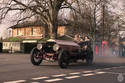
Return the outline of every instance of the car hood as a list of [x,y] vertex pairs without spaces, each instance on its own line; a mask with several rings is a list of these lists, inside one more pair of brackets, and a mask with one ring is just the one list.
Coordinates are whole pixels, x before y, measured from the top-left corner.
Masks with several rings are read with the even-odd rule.
[[52,39],[49,39],[48,42],[55,42],[60,45],[64,45],[75,46],[80,47],[78,44],[73,41],[61,40],[54,39],[56,40]]

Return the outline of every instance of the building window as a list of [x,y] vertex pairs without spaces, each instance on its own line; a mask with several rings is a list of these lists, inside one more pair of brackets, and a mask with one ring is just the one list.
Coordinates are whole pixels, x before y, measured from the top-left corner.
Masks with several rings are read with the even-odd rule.
[[31,36],[32,34],[32,28],[28,27],[27,29],[26,27],[26,36]]
[[17,29],[17,35],[21,36],[22,34],[21,29]]
[[24,28],[24,36],[26,36],[26,28]]
[[33,35],[33,28],[31,28],[31,35]]
[[33,33],[32,31],[33,34],[31,35],[36,36],[37,34],[37,29],[35,28],[33,28]]

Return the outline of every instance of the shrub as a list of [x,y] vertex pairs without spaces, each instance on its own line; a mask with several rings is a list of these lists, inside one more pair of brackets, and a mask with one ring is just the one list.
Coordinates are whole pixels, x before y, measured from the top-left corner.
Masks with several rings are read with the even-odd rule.
[[2,41],[6,42],[21,42],[23,39],[19,37],[9,37],[11,38],[7,38]]

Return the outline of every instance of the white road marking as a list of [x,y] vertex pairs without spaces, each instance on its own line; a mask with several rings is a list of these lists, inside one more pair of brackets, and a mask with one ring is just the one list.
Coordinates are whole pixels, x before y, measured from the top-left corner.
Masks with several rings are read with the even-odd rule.
[[72,73],[68,73],[72,75],[80,74],[80,72],[76,72]]
[[[106,70],[114,69],[121,68],[125,68],[125,66],[121,66],[117,67],[111,67],[100,69],[93,70],[95,71]],[[84,71],[83,70],[83,72],[84,72]]]
[[66,76],[66,74],[62,74],[58,75],[52,75],[52,77],[57,77]]
[[92,76],[96,74],[94,74],[84,74],[81,76]]
[[103,74],[107,72],[105,72],[96,72],[96,74]]
[[6,83],[19,83],[27,81],[25,80],[16,80],[18,81],[13,81],[3,82]]
[[114,74],[120,74],[125,75],[125,73],[115,72],[107,72],[105,73]]
[[30,82],[33,83],[41,83],[39,82]]
[[120,68],[124,68],[125,66],[120,66],[118,67],[113,67],[101,69],[101,70],[105,70],[114,69]]
[[78,78],[81,76],[72,76],[68,77],[64,77],[67,79],[71,79]]
[[[121,66],[117,67],[113,67],[101,69],[97,69],[92,71],[86,71],[80,72],[68,73],[71,75],[75,75],[83,73],[86,73],[81,75],[83,76],[92,76],[98,74],[110,73],[113,74],[118,74],[120,73],[110,72],[101,72],[101,70],[106,70],[118,68],[125,68],[125,66]],[[43,80],[46,82],[52,82],[64,80],[60,78],[57,78],[55,79]],[[14,81],[2,82],[5,83],[19,83],[26,82],[26,80],[16,80],[18,81]],[[50,78],[48,77],[39,77],[35,78],[32,78],[32,80],[40,80]],[[63,78],[70,79],[78,78],[81,76],[71,76],[67,77],[65,77]],[[57,77],[66,76],[66,74],[61,74],[57,75],[52,75],[52,77]],[[39,82],[30,82],[33,83],[41,83]],[[125,73],[122,74],[125,75]],[[87,73],[89,74],[86,74]]]
[[89,73],[94,71],[83,71],[83,73]]
[[38,80],[47,79],[49,77],[38,77],[36,78],[32,78],[32,80]]
[[53,79],[45,80],[45,82],[52,82],[64,80],[60,78],[55,78],[57,79]]

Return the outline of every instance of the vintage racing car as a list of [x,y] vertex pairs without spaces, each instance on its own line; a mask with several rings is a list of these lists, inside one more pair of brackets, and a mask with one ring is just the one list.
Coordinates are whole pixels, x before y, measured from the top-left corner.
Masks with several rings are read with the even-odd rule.
[[62,68],[68,68],[66,67],[70,64],[68,63],[74,62],[78,62],[76,61],[80,59],[82,60],[86,60],[86,63],[89,65],[93,63],[93,52],[90,44],[88,43],[90,42],[84,42],[80,44],[77,43],[73,41],[62,40],[50,39],[48,40],[46,41],[48,42],[41,44],[43,43],[38,44],[35,48],[32,49],[31,54],[31,61],[33,65],[40,65],[40,63],[44,60],[51,61],[49,62],[54,61],[58,61],[59,66]]

